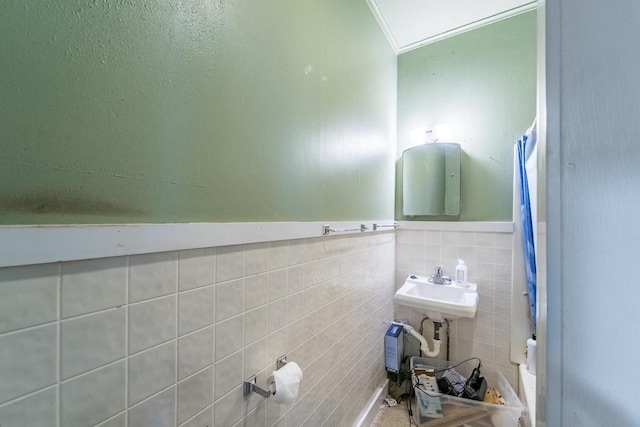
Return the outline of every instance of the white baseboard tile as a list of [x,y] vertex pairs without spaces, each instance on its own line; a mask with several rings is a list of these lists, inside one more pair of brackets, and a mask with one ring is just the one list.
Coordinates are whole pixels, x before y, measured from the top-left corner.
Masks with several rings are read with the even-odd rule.
[[389,380],[385,378],[385,380],[375,391],[369,404],[363,411],[358,419],[354,425],[354,427],[367,427],[371,425],[377,414],[379,408],[382,404],[387,395],[388,384]]

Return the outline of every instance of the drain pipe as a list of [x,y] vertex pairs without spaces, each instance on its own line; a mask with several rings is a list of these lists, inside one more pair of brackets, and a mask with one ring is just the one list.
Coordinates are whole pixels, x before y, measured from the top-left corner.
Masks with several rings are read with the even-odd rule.
[[419,333],[411,326],[407,324],[403,324],[404,329],[413,336],[420,341],[421,345],[420,349],[426,357],[434,357],[438,355],[440,351],[441,342],[439,338],[439,330],[441,326],[441,322],[434,322],[434,348],[432,352],[429,347],[429,346],[425,337]]
[[449,361],[450,359],[450,320],[446,320],[445,318],[446,328],[447,339],[446,352],[446,360]]

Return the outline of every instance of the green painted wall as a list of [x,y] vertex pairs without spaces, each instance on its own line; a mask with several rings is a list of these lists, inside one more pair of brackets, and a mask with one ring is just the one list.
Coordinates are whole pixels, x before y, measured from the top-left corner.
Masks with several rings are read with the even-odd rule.
[[[458,219],[462,221],[512,221],[513,147],[516,141],[531,124],[535,116],[536,98],[536,12],[529,12],[400,55],[398,61],[398,113],[396,219],[410,219],[402,216],[401,155],[404,150],[414,145],[408,138],[412,130],[449,122],[455,135],[453,142],[460,142],[462,150],[461,213]],[[416,217],[412,219],[444,219],[448,218]]]
[[0,4],[0,224],[353,220],[393,216],[397,60],[364,1],[333,0],[134,0],[62,0],[51,2],[7,0]]

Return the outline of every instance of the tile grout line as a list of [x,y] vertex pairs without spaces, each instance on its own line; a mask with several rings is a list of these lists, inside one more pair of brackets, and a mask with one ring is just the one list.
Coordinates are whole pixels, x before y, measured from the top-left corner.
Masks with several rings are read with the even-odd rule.
[[[333,387],[327,395],[318,406],[309,416],[309,417],[313,415],[320,407],[330,396],[336,389],[340,385],[339,383]],[[330,415],[338,409],[343,400],[348,397],[348,395],[341,399],[340,401],[333,410]],[[380,339],[373,343],[369,349],[370,350],[379,345],[379,341],[382,341]],[[358,369],[354,365],[347,373],[347,377],[354,369]],[[364,351],[365,355],[359,361],[363,360],[368,356],[369,351]],[[351,391],[357,385],[353,383],[353,386],[348,390]],[[368,391],[364,390],[361,394],[362,395]],[[322,425],[326,425],[327,419]]]
[[62,342],[61,344],[62,336],[61,326],[62,306],[62,298],[61,294],[62,290],[62,262],[58,263],[57,284],[57,305],[58,305],[56,326],[57,330],[57,361],[56,384],[56,397],[57,401],[56,410],[56,426],[60,427],[62,423],[61,420],[62,414],[61,389],[61,373],[62,365],[61,354]]
[[[356,253],[360,252],[364,253],[375,252],[368,256],[363,256],[362,259],[372,258],[372,260],[367,262],[363,262],[363,269],[367,269],[371,270],[359,281],[357,287],[339,295],[339,298],[331,297],[327,303],[321,307],[317,308],[314,312],[321,310],[326,306],[334,303],[340,298],[347,296],[350,292],[354,292],[363,289],[380,289],[371,299],[376,298],[380,293],[385,292],[380,285],[376,285],[379,279],[366,279],[366,277],[380,277],[381,269],[376,266],[389,262],[393,264],[393,258],[388,259],[383,259],[379,256],[378,251],[374,251],[373,248],[360,248],[362,249],[352,250],[346,253]],[[116,361],[90,370],[82,374],[69,378],[64,381],[61,381],[63,364],[62,361],[62,349],[64,348],[61,341],[62,337],[62,330],[63,325],[62,316],[63,311],[62,308],[62,266],[60,263],[58,269],[57,295],[58,301],[57,320],[56,320],[58,339],[57,345],[58,359],[56,381],[56,387],[58,395],[58,402],[57,425],[61,426],[62,406],[60,399],[61,386],[74,379],[78,378],[102,368],[121,362],[122,359]],[[124,284],[125,292],[125,306],[124,323],[126,327],[124,347],[125,352],[124,359],[125,377],[124,392],[125,408],[124,413],[119,413],[100,423],[106,422],[112,418],[123,415],[126,425],[130,422],[128,415],[129,409],[129,379],[130,357],[129,353],[130,345],[129,341],[130,337],[130,324],[131,320],[129,315],[130,301],[131,274],[130,269],[132,261],[127,256],[126,265],[126,275]],[[164,296],[173,296],[175,299],[175,312],[176,316],[175,325],[175,334],[173,338],[166,342],[157,345],[152,348],[166,344],[171,341],[176,340],[175,355],[175,371],[174,410],[176,414],[176,426],[178,417],[177,409],[178,405],[177,391],[179,360],[178,342],[179,322],[180,309],[178,304],[179,288],[180,265],[178,257],[178,262],[175,266],[176,284],[176,290],[172,294]],[[246,337],[246,299],[243,300],[242,343]],[[286,334],[288,330],[287,327],[291,324],[300,319],[299,318],[290,323],[287,318],[287,324],[278,330],[285,329],[285,338],[287,338]],[[243,260],[244,264],[244,278],[246,279],[247,258],[245,251]],[[339,255],[326,257],[334,262],[340,262]],[[350,311],[357,310],[364,304],[370,305],[370,299],[368,299]],[[287,271],[287,297],[282,297],[284,299],[289,297],[288,293],[289,281],[288,266]],[[339,279],[349,272],[344,272],[329,280]],[[213,327],[215,332],[215,326],[216,322],[214,321],[213,325],[207,325],[201,328],[200,330],[205,329],[209,327]],[[247,414],[247,407],[241,414],[242,419],[246,418]],[[268,341],[269,334],[268,329],[266,335],[259,339]],[[306,341],[302,341],[294,350],[296,351],[302,347]],[[243,373],[246,367],[246,360],[243,358],[242,363]],[[271,264],[271,254],[267,253],[267,261]],[[134,407],[147,400],[142,401],[130,406]],[[212,383],[215,392],[215,378]],[[301,318],[310,315],[313,313],[309,313],[306,315],[302,315]],[[297,293],[303,294],[305,288]],[[321,286],[325,282],[321,282],[316,285]],[[385,289],[391,285],[387,282]],[[322,331],[318,331],[314,336],[318,335]],[[151,349],[144,349],[141,353],[146,351]],[[213,407],[213,403],[206,407]],[[288,262],[288,249],[287,251],[287,264]],[[195,334],[198,330],[191,332]],[[160,393],[157,393],[150,398],[155,396]],[[95,313],[86,314],[87,316]],[[214,342],[214,350],[215,348],[215,340]],[[214,295],[214,300],[217,292]],[[243,345],[243,350],[246,347]],[[103,311],[112,310],[108,309]],[[267,361],[265,356],[265,362]],[[200,413],[204,411],[203,409]]]
[[[146,353],[156,349],[177,340],[175,337],[171,337],[166,340],[153,345],[126,356],[127,358],[138,356],[144,353]],[[192,332],[195,333],[204,329],[209,326],[207,326]],[[77,376],[81,375],[82,373],[81,374],[77,374]],[[96,368],[92,369],[93,370]]]
[[[232,318],[238,316],[236,315],[231,317],[223,319],[223,320],[209,324],[206,325],[192,331],[187,332],[180,335],[176,338],[172,338],[162,343],[161,344],[168,342],[174,339],[175,339],[179,340],[196,334],[203,331],[203,330],[211,327],[215,327],[216,324],[219,323],[226,321]],[[159,344],[153,346],[143,350],[140,350],[137,354],[152,348],[157,347]]]
[[179,363],[178,359],[179,355],[179,309],[180,269],[182,255],[182,251],[178,251],[177,260],[175,268],[175,339],[176,343],[175,350],[174,397],[174,417],[175,425],[178,426],[178,385],[179,375],[178,371],[179,367]]
[[[210,406],[211,410],[211,418],[212,426],[215,422],[215,377],[217,360],[216,359],[216,341],[217,337],[216,328],[216,312],[215,308],[217,303],[217,288],[214,288],[214,300],[212,308],[214,312],[213,314],[214,322],[212,326],[213,339],[212,358],[212,364],[210,365],[212,370],[211,391],[212,401]],[[214,251],[214,283],[218,284],[218,279],[219,273],[218,268],[219,254],[219,247],[216,247]]]
[[[355,331],[361,323],[365,322],[368,319],[365,319],[357,325],[349,330],[347,333],[336,342],[334,343],[316,358],[314,361],[331,350],[334,347],[347,335]],[[318,334],[327,329],[332,327],[333,324],[339,322],[340,319],[338,319],[333,323],[327,326],[320,331],[319,330]],[[318,378],[316,385],[323,379],[329,375],[331,374],[327,372],[325,374]],[[357,306],[353,311],[361,306],[367,302],[363,302],[363,303]],[[294,349],[294,350],[300,348],[303,344],[304,346],[304,342]],[[365,338],[364,337],[357,343],[361,343]],[[347,314],[344,315],[348,316],[351,312]]]
[[58,383],[52,383],[52,384],[38,388],[32,391],[23,394],[0,403],[0,408],[3,408],[19,401],[26,399],[46,390],[50,389],[54,389],[58,387]]
[[[246,380],[245,379],[244,375],[245,369],[245,352],[244,348],[245,338],[245,330],[246,326],[245,319],[245,313],[246,299],[243,298],[242,326],[242,337],[241,341],[243,344],[240,351],[242,352],[242,364],[241,362],[242,370],[242,381]],[[247,256],[247,245],[243,245],[242,249],[243,255],[243,273],[242,275],[245,288],[246,289]],[[244,423],[245,417],[245,412],[246,406],[244,397],[239,421]],[[268,272],[267,273],[268,293],[270,286],[270,282]],[[214,391],[213,399],[215,402],[215,389]],[[214,376],[214,389],[215,387],[215,374]],[[241,387],[243,387],[243,383],[241,383]]]
[[[329,391],[326,395],[316,407],[309,415],[307,418],[307,420],[311,417],[318,411],[321,406],[339,386],[339,383],[329,390]],[[359,361],[361,363],[368,357],[369,351],[364,352],[365,355],[360,358]],[[349,375],[353,370],[357,369],[357,365],[353,365],[355,366],[351,366],[345,377]],[[369,346],[369,350],[377,346],[379,340]],[[367,337],[363,337],[359,342],[358,340],[358,345],[361,345],[366,338]],[[313,387],[315,387],[323,380],[319,380],[319,382]],[[330,374],[326,374],[323,378],[325,378]],[[354,384],[350,390],[356,385]],[[338,404],[334,410],[340,405]]]
[[96,426],[99,427],[105,426],[106,424],[120,416],[124,416],[126,421],[127,408],[113,415],[97,424]]
[[[156,392],[131,405],[131,408],[135,408],[144,404],[152,400],[161,394],[165,392],[176,385],[172,384],[167,386]],[[124,412],[128,412],[128,408],[126,410],[119,412],[115,415],[108,418],[107,420],[101,421],[101,423],[103,423],[111,418],[112,418]],[[140,427],[138,426],[130,426],[133,427]]]
[[181,424],[179,424],[179,426],[183,426],[203,413],[208,410],[212,410],[213,408],[213,403],[210,404],[205,407],[205,408],[200,410],[195,414],[187,419]]
[[[200,374],[206,370],[214,367],[215,363],[213,363],[205,366],[179,380],[180,383],[184,383],[185,381],[190,379]],[[168,388],[172,386],[167,387]]]
[[[56,319],[35,325],[24,327],[14,330],[0,333],[0,338],[4,338],[4,337],[18,334],[32,330],[49,326],[57,325],[55,324],[60,323],[58,319]],[[56,316],[57,318],[57,313]]]
[[103,314],[107,312],[121,309],[127,305],[126,303],[124,304],[114,305],[114,306],[82,314],[60,319],[60,323],[67,323],[74,320],[86,318],[94,315]]
[[60,384],[63,385],[65,384],[94,373],[99,370],[103,368],[110,367],[116,364],[123,362],[126,358],[125,356],[96,367],[84,372],[80,373],[68,378],[60,380]]
[[131,256],[126,256],[125,267],[126,272],[125,279],[125,305],[126,307],[125,314],[125,383],[124,403],[125,409],[124,418],[125,427],[128,427],[129,401],[129,328],[130,324],[129,313],[130,291],[130,272]]
[[[286,272],[286,290],[284,300],[286,297],[285,308],[285,320],[283,328],[285,329],[285,355],[291,352],[287,351],[288,346],[288,327],[293,322],[289,322],[289,298],[291,297],[289,279],[289,274],[291,267],[289,267],[289,250],[290,246],[289,241],[287,241],[286,260],[287,267],[283,268]],[[269,331],[266,336],[267,340],[266,344],[267,350],[265,353],[265,360],[263,361],[265,373],[265,376],[268,376],[268,369],[271,363],[267,358],[269,351]],[[260,406],[264,405],[265,412],[264,417],[265,424],[268,424],[268,408],[269,406],[268,399],[264,399],[266,400],[257,405],[252,411],[257,411]],[[269,249],[268,258],[269,270],[271,266],[271,252]],[[289,409],[288,408],[280,418],[286,417],[285,416]],[[304,286],[303,289],[296,293],[296,294],[304,292]],[[304,285],[304,276],[303,278],[303,287]],[[270,297],[269,300],[269,304],[271,304]],[[278,271],[281,269],[273,270],[274,271]],[[268,273],[272,273],[270,269]]]

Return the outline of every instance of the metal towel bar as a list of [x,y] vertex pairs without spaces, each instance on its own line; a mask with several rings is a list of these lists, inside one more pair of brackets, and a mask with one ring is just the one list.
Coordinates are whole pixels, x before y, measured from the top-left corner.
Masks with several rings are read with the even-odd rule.
[[399,223],[395,222],[391,224],[378,224],[374,223],[373,226],[373,231],[376,231],[381,228],[391,228],[396,229],[398,228],[398,224]]
[[360,224],[360,228],[346,229],[332,229],[329,224],[327,224],[323,226],[323,235],[327,235],[330,233],[352,232],[357,232],[355,231],[363,232],[367,230],[369,230],[368,229],[365,224]]
[[[331,233],[337,233],[360,232],[364,232],[371,229],[364,224],[360,224],[360,228],[355,228],[335,229],[331,228],[330,224],[323,225],[323,230],[322,234],[325,236]],[[382,229],[387,228],[397,229],[399,226],[397,221],[390,224],[383,224],[373,223],[371,230],[374,231],[378,231]]]

